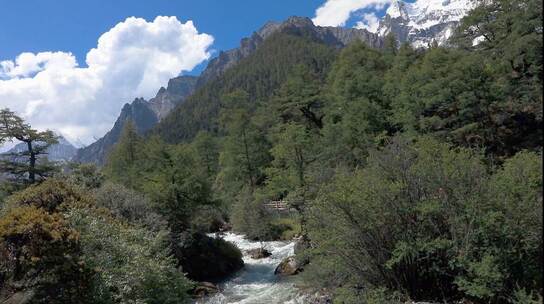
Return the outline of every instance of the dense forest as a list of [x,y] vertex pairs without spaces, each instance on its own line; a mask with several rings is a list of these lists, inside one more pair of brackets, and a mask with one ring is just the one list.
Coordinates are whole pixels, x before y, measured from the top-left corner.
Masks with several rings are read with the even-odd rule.
[[[222,239],[210,237],[207,233],[231,229],[255,240],[286,240],[298,236],[296,284],[303,289],[328,293],[335,303],[404,303],[411,300],[450,303],[542,303],[543,220],[542,179],[542,1],[498,0],[484,3],[465,17],[448,45],[419,49],[397,44],[395,37],[388,35],[383,49],[373,49],[358,41],[341,50],[323,44],[302,33],[278,33],[269,38],[257,50],[221,76],[200,88],[147,135],[139,135],[131,123],[126,124],[120,139],[102,169],[88,164],[56,165],[40,160],[39,152],[55,141],[53,134],[34,130],[9,109],[0,112],[0,141],[14,139],[29,143],[29,151],[20,155],[34,161],[22,164],[12,158],[2,158],[0,168],[5,174],[0,192],[0,298],[12,303],[186,303],[196,294],[201,281],[218,282],[243,266],[240,249]],[[285,201],[294,212],[280,216],[268,212],[265,201]]]

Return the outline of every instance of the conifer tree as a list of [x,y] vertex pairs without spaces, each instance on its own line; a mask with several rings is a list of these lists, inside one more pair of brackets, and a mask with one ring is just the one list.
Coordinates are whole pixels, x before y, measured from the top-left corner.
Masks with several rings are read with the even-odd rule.
[[142,139],[137,132],[133,122],[129,120],[125,122],[119,141],[111,150],[107,158],[105,169],[106,174],[114,181],[125,185],[133,189],[136,185],[137,179],[136,175],[138,170],[137,165],[142,153]]
[[16,140],[25,144],[27,148],[20,152],[14,152],[6,154],[0,161],[0,171],[6,173],[13,179],[30,183],[34,183],[38,180],[48,176],[55,170],[55,166],[42,157],[47,154],[47,149],[52,145],[58,142],[57,138],[52,131],[39,131],[32,129],[30,125],[24,122],[24,120],[13,112],[6,108],[0,111],[0,144],[9,141]]

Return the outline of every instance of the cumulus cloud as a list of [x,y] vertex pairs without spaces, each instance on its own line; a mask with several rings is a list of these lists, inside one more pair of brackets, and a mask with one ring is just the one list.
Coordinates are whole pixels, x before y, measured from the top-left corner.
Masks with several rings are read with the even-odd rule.
[[80,67],[74,55],[67,52],[22,53],[13,60],[0,61],[0,108],[8,107],[24,117],[33,127],[58,131],[72,141],[79,141],[88,144],[111,128],[123,104],[137,97],[150,98],[171,78],[191,69],[210,57],[209,48],[213,42],[213,37],[207,34],[199,33],[192,22],[181,23],[176,17],[158,16],[151,22],[135,17],[128,18],[100,36],[96,47],[87,52],[86,67]]
[[352,13],[367,8],[373,8],[380,9],[391,2],[393,0],[328,0],[316,10],[315,16],[312,20],[316,25],[325,26],[344,26]]
[[356,22],[355,28],[364,29],[365,29],[373,33],[376,33],[378,29],[380,19],[373,13],[366,13],[362,15],[363,19],[364,20]]

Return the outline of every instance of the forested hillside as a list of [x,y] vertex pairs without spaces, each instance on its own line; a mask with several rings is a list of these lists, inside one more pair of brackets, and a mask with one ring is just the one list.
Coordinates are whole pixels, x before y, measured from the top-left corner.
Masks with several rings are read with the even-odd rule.
[[[219,282],[243,266],[240,249],[225,241],[205,234],[231,229],[257,241],[296,239],[295,257],[287,263],[301,292],[324,294],[331,303],[408,303],[415,300],[436,303],[542,303],[543,289],[542,110],[542,1],[498,0],[483,3],[464,18],[447,48],[436,44],[427,49],[414,49],[388,34],[381,49],[372,48],[358,40],[340,49],[299,33],[277,32],[266,39],[255,52],[197,90],[146,135],[139,135],[132,123],[126,124],[103,169],[81,164],[30,185],[28,180],[10,180],[3,189],[0,228],[0,298],[28,297],[39,303],[182,303],[199,294],[199,281]],[[286,203],[290,212],[278,215],[265,207],[270,201]],[[11,136],[0,125],[0,139]]]
[[252,54],[233,67],[227,70],[222,77],[212,80],[178,107],[156,127],[155,133],[167,141],[173,143],[190,140],[200,131],[221,132],[218,121],[221,104],[221,100],[224,95],[238,89],[245,91],[255,107],[260,103],[266,102],[273,93],[286,78],[291,68],[295,65],[300,64],[308,67],[323,75],[334,59],[336,53],[336,49],[321,42],[313,40],[309,37],[288,34],[280,32],[271,36]]

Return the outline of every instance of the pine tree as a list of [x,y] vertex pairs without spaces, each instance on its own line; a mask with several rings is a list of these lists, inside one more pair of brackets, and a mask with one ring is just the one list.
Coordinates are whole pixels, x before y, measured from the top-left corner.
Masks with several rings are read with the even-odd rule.
[[15,152],[4,155],[0,161],[0,171],[4,172],[17,181],[22,181],[30,183],[34,183],[39,179],[43,179],[53,172],[55,168],[53,164],[41,157],[47,155],[47,149],[52,145],[58,142],[57,138],[52,131],[39,131],[32,129],[30,125],[25,123],[24,120],[8,109],[2,109],[0,112],[0,144],[6,141],[18,140],[26,145],[26,150],[19,152]]
[[130,188],[135,188],[138,181],[137,173],[139,170],[138,163],[141,158],[143,140],[137,132],[133,122],[129,120],[125,122],[119,141],[112,149],[108,155],[104,171],[114,181],[125,185]]

